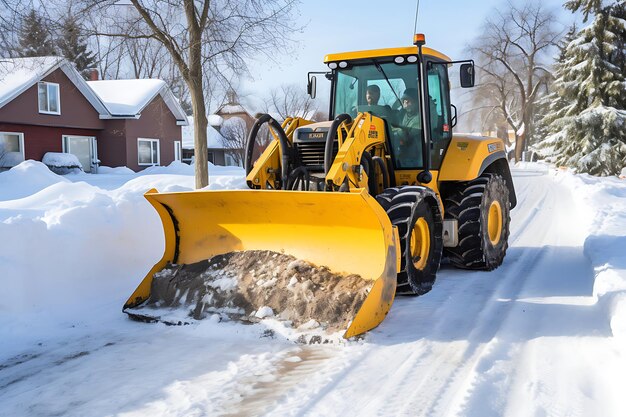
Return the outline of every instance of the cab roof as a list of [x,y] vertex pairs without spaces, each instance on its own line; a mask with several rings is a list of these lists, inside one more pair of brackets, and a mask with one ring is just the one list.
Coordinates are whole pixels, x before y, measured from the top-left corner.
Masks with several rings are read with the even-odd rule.
[[[326,55],[324,59],[324,63],[342,61],[357,60],[370,58],[389,57],[396,56],[417,55],[418,51],[417,46],[410,46],[408,47],[389,48],[347,52],[335,53]],[[445,61],[452,61],[449,57],[433,49],[424,46],[422,49],[423,54],[441,59]]]

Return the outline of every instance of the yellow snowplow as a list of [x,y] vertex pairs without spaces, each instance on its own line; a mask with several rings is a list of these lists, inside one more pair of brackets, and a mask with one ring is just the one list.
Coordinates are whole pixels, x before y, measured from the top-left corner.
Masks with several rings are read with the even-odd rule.
[[[235,251],[266,250],[292,255],[340,274],[356,274],[371,283],[371,288],[343,335],[347,338],[366,332],[380,324],[390,310],[395,294],[424,294],[432,288],[442,256],[459,268],[492,270],[502,263],[508,244],[509,211],[517,204],[503,142],[498,138],[452,135],[457,110],[450,103],[448,69],[452,64],[461,63],[461,86],[470,87],[474,84],[473,61],[452,61],[442,53],[423,47],[424,37],[416,34],[414,46],[326,55],[328,70],[322,73],[331,82],[330,121],[318,122],[290,117],[281,124],[268,115],[261,116],[251,130],[246,150],[246,181],[251,190],[160,193],[152,189],[145,196],[158,212],[163,224],[166,246],[163,258],[152,268],[124,306],[124,311],[137,318],[142,318],[141,308],[150,297],[154,277],[168,265],[187,265]],[[257,160],[253,161],[256,138],[265,123],[274,139]],[[310,72],[308,87],[311,96],[315,98],[316,78]]]
[[[334,272],[356,274],[373,283],[370,293],[345,333],[346,338],[357,335],[375,327],[382,321],[390,308],[395,294],[397,263],[397,234],[384,211],[366,191],[344,194],[335,193],[331,194],[293,191],[287,193],[280,191],[209,191],[162,193],[152,190],[144,195],[160,215],[164,228],[166,246],[164,256],[151,270],[124,306],[124,310],[134,308],[149,298],[153,275],[169,264],[189,264],[233,251],[256,250],[270,250],[291,255],[318,265],[325,265]],[[344,217],[336,213],[351,213]]]

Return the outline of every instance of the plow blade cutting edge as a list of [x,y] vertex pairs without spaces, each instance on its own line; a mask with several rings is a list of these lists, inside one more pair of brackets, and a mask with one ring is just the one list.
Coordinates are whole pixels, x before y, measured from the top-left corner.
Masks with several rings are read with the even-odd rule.
[[326,266],[335,274],[356,274],[373,283],[371,289],[343,336],[348,338],[368,331],[382,322],[392,305],[395,293],[397,271],[400,263],[398,234],[383,209],[367,192],[355,193],[336,193],[262,190],[206,191],[159,193],[152,188],[144,197],[155,207],[162,221],[165,238],[165,251],[161,260],[151,269],[124,306],[124,310],[138,306],[149,298],[154,274],[170,264],[190,264],[233,251],[266,250],[287,254],[319,266]]

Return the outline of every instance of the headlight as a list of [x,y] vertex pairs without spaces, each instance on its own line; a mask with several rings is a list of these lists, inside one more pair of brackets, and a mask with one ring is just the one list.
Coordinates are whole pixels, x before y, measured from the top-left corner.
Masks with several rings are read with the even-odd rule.
[[395,56],[394,62],[397,64],[401,64],[405,62],[405,58],[402,56],[397,56],[396,58]]

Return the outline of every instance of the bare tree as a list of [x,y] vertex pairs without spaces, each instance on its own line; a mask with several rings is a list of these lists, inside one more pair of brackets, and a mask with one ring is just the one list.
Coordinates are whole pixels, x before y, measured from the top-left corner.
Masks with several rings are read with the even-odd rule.
[[248,127],[246,123],[242,118],[237,117],[233,117],[224,121],[220,129],[220,132],[222,136],[222,144],[227,152],[232,155],[238,165],[243,165],[245,155],[245,151],[248,134]]
[[243,73],[247,71],[247,58],[263,56],[272,57],[276,51],[283,51],[290,43],[293,30],[291,15],[298,0],[129,0],[133,13],[113,13],[113,8],[119,10],[118,0],[82,0],[85,12],[109,12],[119,16],[121,24],[109,28],[100,34],[112,37],[159,42],[165,49],[178,70],[189,91],[194,118],[194,139],[196,155],[195,171],[197,188],[202,188],[208,184],[206,131],[207,127],[206,86],[228,76],[223,75],[234,72]]
[[267,102],[267,106],[270,112],[275,112],[283,121],[288,117],[296,117],[311,118],[317,111],[317,107],[315,103],[301,86],[293,84],[282,85],[278,88],[271,91],[270,96]]
[[532,129],[533,115],[535,104],[551,76],[547,63],[550,58],[549,52],[560,36],[560,32],[554,29],[554,13],[545,9],[540,3],[528,2],[520,5],[509,2],[505,8],[495,11],[494,15],[488,18],[483,28],[483,34],[475,43],[472,49],[477,59],[480,71],[479,86],[483,100],[479,100],[482,105],[491,108],[497,117],[502,117],[515,132],[516,141],[515,150],[515,161],[519,160],[527,145],[527,140]]

